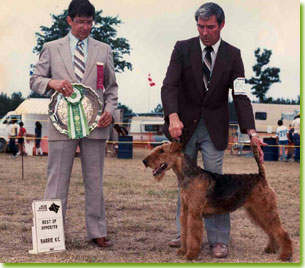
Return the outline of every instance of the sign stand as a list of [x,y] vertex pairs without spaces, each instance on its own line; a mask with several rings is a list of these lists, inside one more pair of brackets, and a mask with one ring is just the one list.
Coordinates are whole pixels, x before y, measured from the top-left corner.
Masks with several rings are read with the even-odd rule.
[[65,251],[65,241],[63,225],[63,218],[61,200],[57,199],[51,200],[33,201],[32,205],[33,213],[33,221],[32,234],[33,250],[29,250],[29,254],[36,254],[44,252],[52,252]]
[[24,162],[23,151],[21,151],[22,163],[22,180],[24,180]]

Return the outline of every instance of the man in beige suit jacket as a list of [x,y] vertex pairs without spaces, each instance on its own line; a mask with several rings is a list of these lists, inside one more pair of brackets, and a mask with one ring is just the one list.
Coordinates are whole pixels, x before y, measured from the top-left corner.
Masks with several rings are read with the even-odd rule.
[[[87,0],[73,0],[69,5],[67,21],[71,28],[69,34],[63,38],[51,42],[45,43],[36,66],[36,70],[30,80],[30,86],[32,90],[42,95],[51,94],[57,90],[65,96],[70,96],[73,91],[71,83],[80,82],[95,90],[104,106],[104,110],[96,128],[85,138],[73,140],[58,131],[49,120],[48,125],[48,142],[49,146],[48,167],[48,178],[44,198],[49,199],[60,198],[62,201],[64,217],[66,211],[68,190],[74,158],[77,146],[80,146],[80,153],[83,178],[85,189],[85,208],[87,237],[100,247],[108,247],[113,244],[107,237],[107,228],[103,192],[103,170],[106,140],[109,136],[109,125],[113,122],[114,111],[117,105],[117,95],[118,87],[116,81],[111,48],[106,44],[95,40],[89,36],[91,31],[95,13],[95,7]],[[79,40],[83,40],[83,46],[85,69],[81,82],[77,78],[74,70],[76,45]],[[104,73],[104,89],[97,89],[97,62],[103,63]]]

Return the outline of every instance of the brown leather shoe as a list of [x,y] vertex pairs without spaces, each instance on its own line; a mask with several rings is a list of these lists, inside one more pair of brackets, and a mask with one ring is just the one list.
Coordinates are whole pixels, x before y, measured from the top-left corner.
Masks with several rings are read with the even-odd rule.
[[212,250],[212,253],[214,257],[219,258],[226,258],[228,255],[228,246],[226,244],[220,243],[216,243],[211,246]]
[[105,237],[100,237],[102,238],[96,238],[92,239],[92,242],[98,246],[98,247],[102,247],[104,248],[113,246],[113,244],[109,239]]
[[177,238],[172,240],[168,243],[170,247],[176,248],[180,248],[181,246],[180,238]]

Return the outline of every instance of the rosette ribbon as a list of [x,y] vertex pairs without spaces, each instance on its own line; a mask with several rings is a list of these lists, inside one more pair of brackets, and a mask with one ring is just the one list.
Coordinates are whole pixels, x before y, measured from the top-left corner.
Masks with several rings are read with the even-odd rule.
[[82,89],[74,85],[73,87],[74,91],[70,97],[65,98],[67,102],[68,106],[68,125],[67,123],[68,130],[68,134],[69,138],[74,139],[78,139],[83,138],[89,135],[89,129],[87,120],[85,114],[84,109],[81,102],[83,98]]

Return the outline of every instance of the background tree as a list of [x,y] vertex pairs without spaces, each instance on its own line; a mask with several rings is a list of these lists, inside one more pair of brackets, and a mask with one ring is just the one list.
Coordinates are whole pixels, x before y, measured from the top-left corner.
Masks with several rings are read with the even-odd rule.
[[263,103],[267,103],[272,102],[272,98],[266,98],[266,94],[270,87],[273,83],[280,82],[279,74],[281,69],[273,67],[266,67],[270,60],[271,55],[273,51],[265,49],[261,52],[260,47],[255,51],[255,55],[257,63],[252,68],[255,73],[255,76],[249,79],[250,80],[246,79],[246,83],[253,85],[251,88],[254,95],[258,98],[259,102]]
[[24,99],[21,92],[15,92],[11,94],[11,97],[8,97],[7,94],[3,93],[0,94],[0,118],[4,116],[7,112],[15,110]]
[[119,101],[117,108],[118,109],[122,109],[123,111],[123,116],[127,114],[133,114],[133,113],[132,109],[125,105],[120,103]]
[[[123,55],[130,54],[130,46],[126,38],[121,38],[117,37],[117,30],[114,28],[123,22],[117,17],[119,16],[114,17],[108,16],[105,17],[101,16],[102,10],[95,12],[95,26],[92,28],[91,35],[96,40],[104,42],[111,46],[113,54],[114,60],[115,72],[121,72],[125,70],[125,68],[132,70],[132,64],[128,62],[123,59]],[[42,49],[44,43],[58,39],[64,37],[70,31],[70,27],[66,21],[68,11],[64,10],[62,14],[57,15],[51,14],[53,25],[50,27],[40,26],[40,33],[36,31],[37,44],[33,51],[34,53],[38,54]]]
[[163,113],[163,111],[164,113],[163,108],[161,104],[158,104],[152,111],[152,113]]
[[2,93],[0,95],[0,118],[1,118],[9,111],[10,107],[10,98],[6,95],[8,94]]
[[300,95],[298,95],[296,99],[290,99],[286,98],[288,99],[283,98],[271,99],[273,100],[269,103],[276,104],[281,104],[296,105],[300,105]]
[[32,90],[28,96],[28,98],[51,98],[49,96],[45,95],[41,95],[33,91]]

